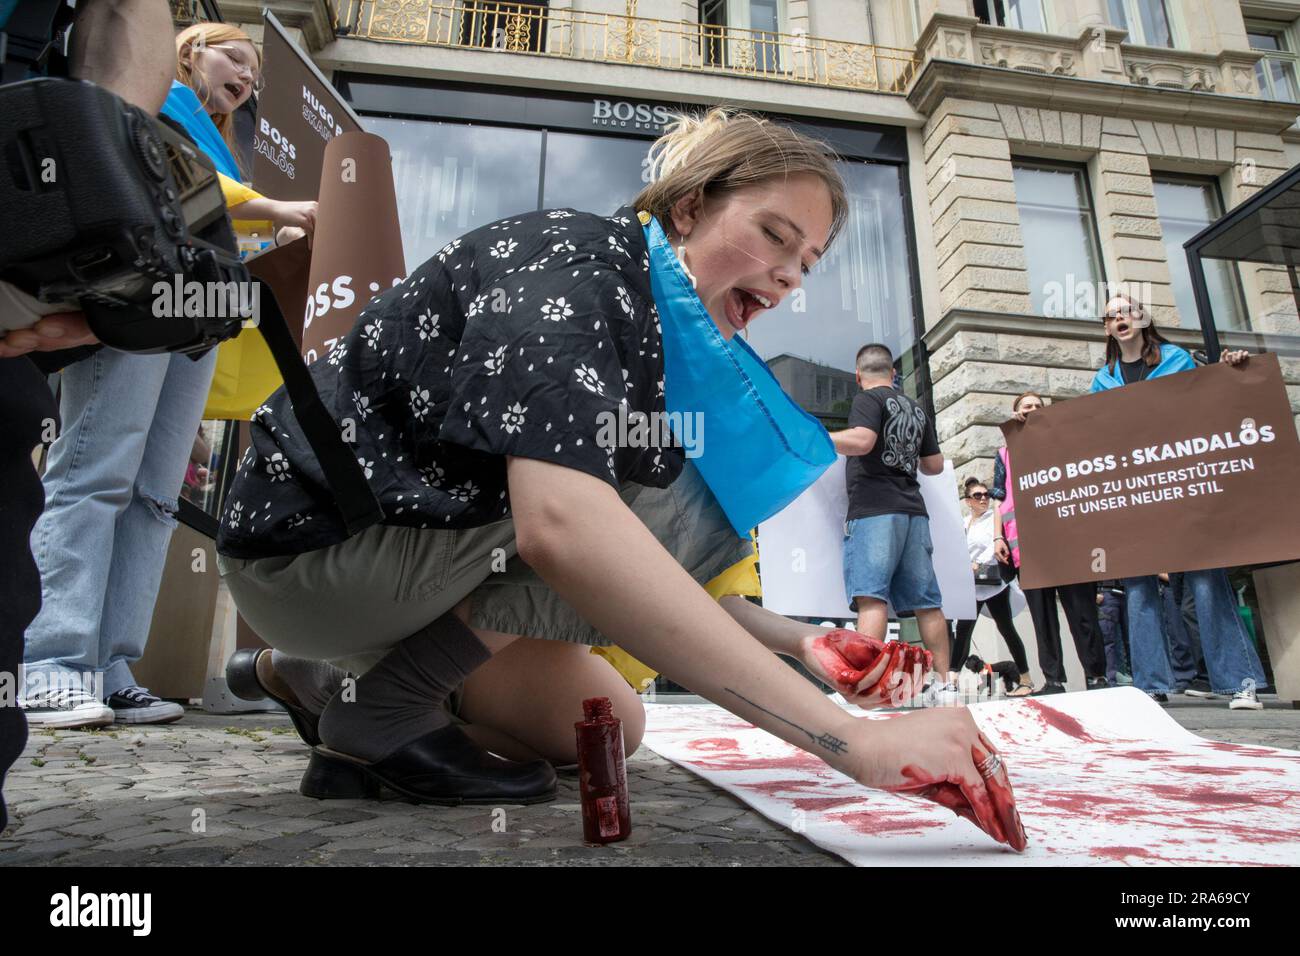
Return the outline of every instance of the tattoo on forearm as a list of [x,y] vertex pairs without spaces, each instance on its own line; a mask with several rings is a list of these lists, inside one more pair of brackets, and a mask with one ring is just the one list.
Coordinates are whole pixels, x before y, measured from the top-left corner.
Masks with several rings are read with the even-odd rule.
[[815,735],[805,728],[779,715],[749,699],[729,688],[725,688],[725,690],[755,708],[771,716],[808,735],[813,743],[835,754],[841,754],[847,752],[847,742],[829,733]]

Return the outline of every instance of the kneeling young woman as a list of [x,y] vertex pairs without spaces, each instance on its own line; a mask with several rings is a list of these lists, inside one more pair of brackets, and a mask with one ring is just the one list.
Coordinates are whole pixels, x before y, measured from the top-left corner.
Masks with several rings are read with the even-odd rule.
[[[297,701],[297,725],[320,740],[303,787],[321,796],[351,792],[350,780],[379,781],[416,799],[522,801],[551,798],[556,764],[575,760],[573,726],[585,697],[609,696],[625,724],[629,753],[639,742],[645,714],[636,693],[589,646],[612,642],[676,681],[869,786],[914,792],[942,803],[1019,849],[1025,841],[1001,761],[964,708],[925,711],[886,721],[857,720],[776,656],[797,658],[856,703],[879,703],[882,679],[899,654],[864,657],[863,641],[794,622],[737,598],[715,603],[700,585],[751,551],[681,447],[638,447],[601,438],[601,423],[640,413],[657,422],[665,410],[663,328],[651,278],[691,280],[711,338],[727,340],[794,290],[831,243],[847,212],[844,186],[825,148],[784,127],[744,114],[715,111],[702,119],[682,117],[654,147],[656,181],[613,217],[550,209],[501,220],[460,237],[368,306],[350,333],[311,370],[327,406],[356,425],[355,451],[386,514],[384,522],[349,538],[282,393],[254,416],[253,443],[230,493],[218,544],[225,577],[242,614],[276,652],[255,659],[257,683]],[[318,662],[332,662],[361,675],[349,693],[335,692],[337,674]]]

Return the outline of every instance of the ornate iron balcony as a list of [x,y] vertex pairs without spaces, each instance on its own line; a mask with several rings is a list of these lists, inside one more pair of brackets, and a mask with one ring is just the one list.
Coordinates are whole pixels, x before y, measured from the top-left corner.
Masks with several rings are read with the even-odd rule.
[[351,37],[376,41],[474,49],[732,75],[879,93],[903,94],[921,62],[915,51],[826,39],[801,33],[792,34],[570,9],[550,9],[546,6],[490,0],[343,0],[337,4],[337,33]]

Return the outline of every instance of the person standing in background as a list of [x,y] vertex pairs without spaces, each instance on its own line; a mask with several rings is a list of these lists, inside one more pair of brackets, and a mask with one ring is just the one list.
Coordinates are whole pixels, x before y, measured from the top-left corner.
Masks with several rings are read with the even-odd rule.
[[1130,671],[1124,590],[1119,581],[1101,581],[1098,586],[1097,600],[1099,625],[1101,630],[1107,669],[1106,676],[1110,684],[1131,685],[1132,679]]
[[[1220,568],[1183,572],[1183,583],[1193,592],[1204,654],[1213,692],[1231,697],[1230,709],[1263,709],[1255,690],[1266,683],[1262,665],[1238,612],[1226,571]],[[1106,336],[1106,361],[1094,378],[1090,391],[1104,391],[1196,368],[1189,352],[1165,340],[1140,304],[1127,295],[1117,295],[1108,301],[1102,320]],[[1156,574],[1124,579],[1134,683],[1162,704],[1176,687],[1163,621],[1163,606]],[[1224,351],[1219,361],[1235,366],[1249,360],[1247,351]]]
[[[67,728],[174,722],[184,715],[181,705],[164,701],[136,683],[129,666],[143,655],[188,463],[216,363],[216,349],[196,358],[180,354],[133,354],[105,349],[63,371],[60,413],[64,428],[51,447],[43,481],[47,506],[31,534],[31,547],[42,581],[42,608],[27,630],[24,652],[26,679],[20,704],[31,727]],[[175,37],[174,79],[160,113],[181,126],[221,174],[236,185],[242,175],[234,156],[232,113],[246,101],[259,81],[260,60],[246,33],[222,23],[202,23]],[[277,225],[313,229],[316,203],[283,203],[259,197],[234,207],[238,216],[269,219]]]
[[[1087,690],[1109,687],[1105,676],[1106,664],[1097,612],[1095,583],[1084,583],[1057,587],[1023,589],[1035,629],[1040,666],[1044,675],[1044,683],[1035,695],[1063,694],[1065,680],[1057,605],[1058,595],[1066,613],[1067,622],[1085,673]],[[997,451],[992,497],[998,499],[1006,536],[995,543],[998,560],[1020,569],[1021,558],[1015,520],[1012,474],[1008,451],[1005,445]],[[1029,391],[1013,401],[1013,417],[1023,422],[1028,415],[1045,406],[1041,396]]]
[[964,666],[970,651],[972,634],[981,609],[987,607],[1019,670],[1018,685],[1008,696],[1027,696],[1033,690],[1025,648],[1012,620],[1010,583],[999,574],[997,583],[980,581],[981,570],[997,572],[1002,566],[995,558],[995,543],[1005,540],[999,509],[990,507],[990,496],[987,486],[974,477],[966,478],[964,499],[968,505],[969,513],[964,523],[972,570],[976,575],[976,619],[958,621],[952,659],[954,669]]
[[956,704],[956,681],[950,674],[949,630],[941,608],[942,598],[933,565],[928,513],[916,478],[917,472],[933,476],[943,472],[943,460],[933,423],[920,405],[894,388],[893,355],[885,345],[864,345],[856,356],[856,378],[861,390],[853,399],[846,430],[830,433],[837,452],[848,456],[846,472],[848,499],[844,547],[845,587],[861,633],[884,640],[890,604],[899,616],[915,613],[924,646],[933,654],[933,665],[942,683],[936,703]]

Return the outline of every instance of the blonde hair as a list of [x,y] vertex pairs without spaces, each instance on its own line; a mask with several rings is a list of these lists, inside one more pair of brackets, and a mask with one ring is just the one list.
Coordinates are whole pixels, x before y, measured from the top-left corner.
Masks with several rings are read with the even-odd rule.
[[634,199],[634,208],[654,214],[670,238],[673,234],[671,210],[679,200],[700,193],[703,197],[720,196],[744,187],[808,172],[819,177],[829,190],[832,207],[832,225],[825,244],[828,249],[847,219],[848,205],[844,182],[835,166],[835,155],[828,145],[792,129],[743,111],[715,107],[703,115],[677,114],[664,133],[649,149],[651,183]]
[[[176,79],[195,90],[195,73],[192,62],[194,48],[221,43],[244,41],[252,45],[257,58],[257,69],[260,73],[262,65],[261,53],[253,43],[249,35],[235,26],[218,22],[200,22],[182,30],[176,37]],[[233,115],[229,113],[217,113],[212,119],[223,139],[241,164],[243,160],[236,140]],[[190,54],[189,59],[184,55],[188,48]],[[206,111],[207,105],[206,98],[202,104]]]

